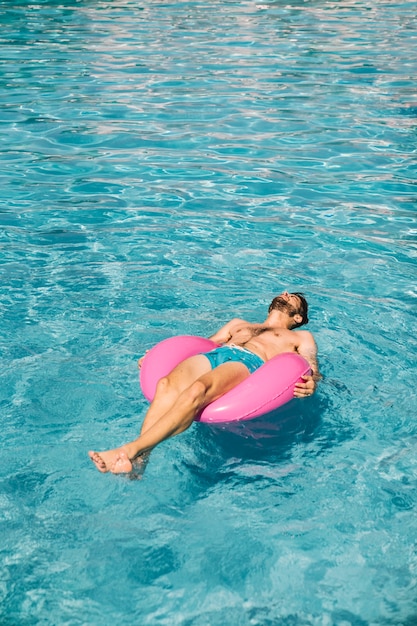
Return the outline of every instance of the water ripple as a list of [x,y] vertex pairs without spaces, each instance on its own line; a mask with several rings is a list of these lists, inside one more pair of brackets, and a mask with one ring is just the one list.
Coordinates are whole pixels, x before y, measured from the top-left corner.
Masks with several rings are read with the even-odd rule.
[[[0,397],[3,415],[0,512],[5,546],[0,589],[2,612],[8,622],[94,623],[193,624],[410,624],[415,622],[416,528],[415,394],[414,389],[415,322],[416,184],[415,3],[354,0],[273,2],[185,1],[135,3],[131,0],[26,1],[0,2],[0,44],[2,115],[0,126],[0,248],[2,280],[0,309],[3,364]],[[176,333],[208,335],[233,315],[260,320],[273,295],[285,287],[307,292],[324,378],[317,395],[294,413],[270,420],[235,433],[195,428],[155,450],[143,481],[107,480],[88,467],[85,451],[92,446],[113,446],[135,435],[147,404],[138,391],[136,358],[157,341]]]

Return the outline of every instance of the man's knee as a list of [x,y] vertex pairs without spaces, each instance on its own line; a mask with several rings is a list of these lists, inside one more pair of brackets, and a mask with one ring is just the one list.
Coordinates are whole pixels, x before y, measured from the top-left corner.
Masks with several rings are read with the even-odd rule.
[[195,383],[191,383],[191,388],[187,381],[179,380],[178,377],[174,377],[169,374],[160,379],[157,384],[156,389],[156,394],[159,396],[169,396],[176,397],[190,389],[191,396],[194,393],[198,394],[199,386],[193,387]]
[[203,405],[207,392],[207,385],[203,381],[198,379],[191,384],[182,394],[182,400],[191,406],[199,407],[202,403]]
[[159,396],[159,394],[164,394],[168,393],[172,389],[172,385],[170,381],[169,376],[163,376],[157,383],[156,388],[156,392]]

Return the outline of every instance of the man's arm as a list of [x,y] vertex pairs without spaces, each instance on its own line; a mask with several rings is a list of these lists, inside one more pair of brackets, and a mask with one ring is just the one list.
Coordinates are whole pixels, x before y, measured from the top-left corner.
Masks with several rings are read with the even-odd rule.
[[212,341],[219,344],[223,344],[230,340],[236,327],[242,324],[249,324],[241,319],[235,318],[226,324],[215,333],[208,338]]
[[[210,340],[220,345],[226,343],[231,337],[236,327],[242,324],[249,324],[244,320],[236,318],[226,324],[219,330],[216,333],[209,337]],[[146,355],[145,353],[138,361],[138,368],[140,369],[143,361]],[[145,351],[148,352],[149,350]]]
[[321,379],[321,375],[319,371],[317,356],[317,346],[312,334],[308,331],[297,331],[300,337],[300,341],[298,346],[297,351],[310,365],[312,371],[312,375],[302,377],[304,382],[296,383],[294,393],[295,397],[305,397],[313,394],[317,386],[317,382]]

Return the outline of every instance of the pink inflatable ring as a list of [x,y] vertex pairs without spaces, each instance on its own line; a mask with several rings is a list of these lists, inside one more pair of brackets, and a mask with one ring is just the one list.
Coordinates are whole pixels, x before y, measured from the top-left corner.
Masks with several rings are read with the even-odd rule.
[[[309,375],[311,371],[309,364],[304,358],[295,353],[282,353],[268,361],[237,386],[209,405],[194,420],[209,423],[232,422],[252,419],[268,413],[278,408],[294,398],[294,385],[305,375]],[[157,383],[162,377],[170,373],[174,367],[187,357],[210,351],[218,345],[206,338],[186,335],[173,337],[163,340],[147,352],[142,364],[140,372],[140,382],[141,388],[146,398],[150,401],[154,398]]]

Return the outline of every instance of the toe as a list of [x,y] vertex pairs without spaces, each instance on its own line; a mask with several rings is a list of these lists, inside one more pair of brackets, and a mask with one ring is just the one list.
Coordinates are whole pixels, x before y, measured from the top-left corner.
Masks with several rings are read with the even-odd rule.
[[101,457],[97,452],[91,451],[89,453],[90,458],[96,466],[99,471],[104,472],[108,471],[105,463]]

